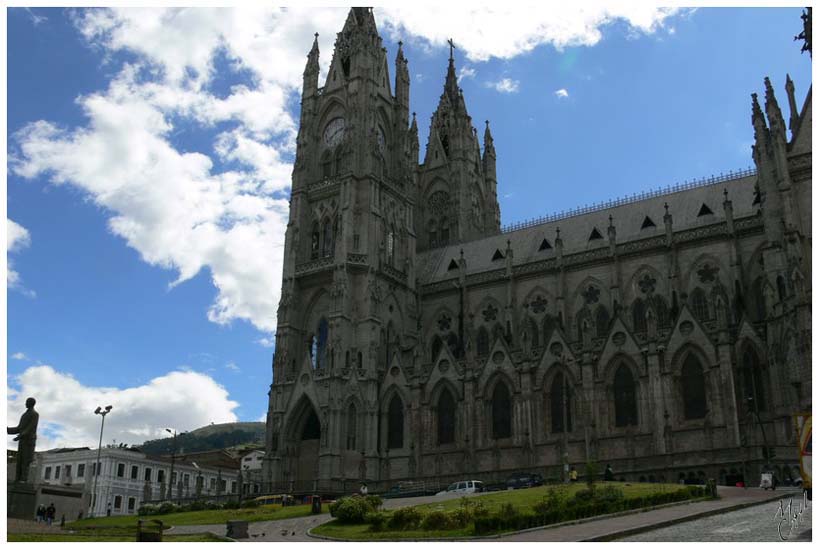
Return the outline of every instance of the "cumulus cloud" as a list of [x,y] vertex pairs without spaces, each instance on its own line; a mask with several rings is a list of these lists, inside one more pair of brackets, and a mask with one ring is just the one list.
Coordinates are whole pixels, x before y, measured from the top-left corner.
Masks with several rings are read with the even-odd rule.
[[27,360],[28,358],[25,353],[21,352],[15,352],[11,357],[16,360]]
[[[233,9],[153,8],[88,9],[71,11],[74,24],[90,46],[102,52],[111,78],[106,87],[76,98],[87,119],[83,126],[64,128],[45,120],[33,121],[15,133],[10,152],[10,170],[24,178],[46,177],[55,184],[76,187],[107,213],[109,230],[138,252],[145,262],[175,273],[171,287],[208,271],[216,292],[207,317],[219,324],[245,319],[266,334],[258,343],[271,345],[280,290],[283,248],[297,121],[298,98],[307,51],[318,31],[322,73],[328,71],[334,39],[344,22],[348,9],[242,7]],[[463,22],[464,35],[455,37],[457,46],[471,61],[513,57],[542,44],[563,46],[598,43],[604,26],[621,19],[638,32],[655,32],[677,10],[630,6],[589,8],[543,6],[533,10],[494,6],[469,10],[444,5],[422,8],[377,8],[377,22],[388,35],[401,36],[423,47],[443,46],[455,19]],[[181,130],[197,135],[201,150],[183,150],[173,137]],[[217,70],[237,77],[227,92],[213,87]],[[505,78],[493,86],[502,93],[515,93],[519,83]],[[475,69],[464,65],[460,78],[474,77]],[[10,269],[9,280],[19,276]]]
[[129,388],[97,387],[84,385],[70,374],[59,371],[48,365],[36,365],[28,368],[14,379],[14,387],[8,387],[7,415],[10,423],[14,423],[25,409],[25,398],[35,397],[40,418],[38,430],[38,449],[45,449],[66,446],[98,446],[100,417],[92,413],[97,406],[113,405],[113,410],[106,418],[104,440],[134,444],[164,436],[166,426],[181,430],[190,430],[211,423],[235,422],[238,418],[233,411],[239,404],[229,399],[228,391],[209,376],[189,370],[176,370],[155,378],[143,385]]
[[[640,3],[612,5],[584,5],[548,3],[527,10],[517,6],[494,4],[464,10],[464,5],[440,3],[420,9],[416,7],[396,7],[378,8],[377,13],[394,39],[409,34],[431,47],[443,47],[450,36],[470,61],[485,61],[491,58],[508,59],[529,51],[540,45],[548,44],[560,49],[571,46],[593,46],[602,39],[602,28],[617,21],[626,22],[630,33],[650,34],[665,27],[666,19],[682,11],[680,8],[660,8]],[[459,33],[453,36],[453,21],[458,21]]]
[[554,92],[555,96],[559,98],[560,99],[569,97],[569,93],[566,89],[562,88],[563,89],[559,89]]
[[[31,243],[30,233],[27,229],[12,220],[7,218],[7,255],[18,252],[23,249],[27,248]],[[19,274],[13,267],[12,259],[7,257],[7,286],[31,297],[35,296],[34,292],[24,287]]]
[[492,88],[501,93],[516,93],[519,88],[519,81],[508,78],[504,78],[500,80],[495,82],[486,82],[485,85],[487,87]]
[[457,78],[459,82],[466,78],[473,78],[476,74],[476,70],[472,67],[468,65],[463,65],[459,70]]

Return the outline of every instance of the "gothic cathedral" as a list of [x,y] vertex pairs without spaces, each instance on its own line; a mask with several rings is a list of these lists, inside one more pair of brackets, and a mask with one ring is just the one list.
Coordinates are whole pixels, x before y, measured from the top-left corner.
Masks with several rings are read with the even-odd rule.
[[768,461],[787,480],[798,463],[792,414],[811,410],[811,89],[799,111],[790,78],[786,82],[790,119],[787,127],[767,77],[763,109],[753,93],[754,169],[502,231],[497,197],[496,154],[488,123],[482,147],[457,81],[452,47],[441,99],[433,115],[422,164],[415,115],[410,114],[408,63],[399,44],[391,83],[387,57],[370,8],[352,8],[338,36],[324,87],[319,87],[319,50],[315,40],[305,68],[268,415],[264,491],[342,493],[367,480],[374,492],[404,481],[504,480],[510,472],[529,471],[560,480],[569,464],[610,463],[619,479],[673,482],[713,477],[724,484],[755,474]]

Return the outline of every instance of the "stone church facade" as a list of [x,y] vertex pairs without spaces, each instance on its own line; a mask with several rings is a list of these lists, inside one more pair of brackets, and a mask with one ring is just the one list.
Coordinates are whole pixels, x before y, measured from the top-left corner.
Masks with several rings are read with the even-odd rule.
[[799,110],[787,76],[788,128],[768,77],[762,102],[752,94],[753,155],[756,169],[501,230],[496,187],[496,154],[488,122],[481,145],[457,82],[452,52],[421,165],[417,122],[409,110],[410,77],[401,44],[395,62],[395,81],[390,81],[386,54],[370,8],[352,8],[337,39],[326,83],[319,88],[318,44],[315,40],[306,65],[284,257],[284,269],[267,423],[266,490],[342,492],[365,480],[375,491],[405,480],[451,481],[468,478],[494,482],[517,470],[561,478],[567,464],[610,463],[619,479],[673,481],[713,477],[723,482],[757,475],[766,454],[785,478],[797,463],[793,414],[811,410],[811,90]]

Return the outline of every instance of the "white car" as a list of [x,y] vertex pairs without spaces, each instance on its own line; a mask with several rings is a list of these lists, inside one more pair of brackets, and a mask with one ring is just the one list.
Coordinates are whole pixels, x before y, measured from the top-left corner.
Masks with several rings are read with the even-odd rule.
[[438,492],[437,495],[462,495],[483,492],[484,488],[483,482],[474,480],[470,480],[468,481],[462,481],[450,484],[446,490]]

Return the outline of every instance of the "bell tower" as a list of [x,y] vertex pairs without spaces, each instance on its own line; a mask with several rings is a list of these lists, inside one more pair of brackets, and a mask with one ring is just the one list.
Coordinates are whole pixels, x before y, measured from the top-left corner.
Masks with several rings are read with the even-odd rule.
[[419,187],[419,203],[417,211],[417,231],[419,238],[419,251],[484,237],[500,232],[500,211],[497,199],[496,156],[488,120],[484,136],[484,153],[482,158],[477,132],[468,113],[462,91],[458,86],[453,53],[454,45],[450,39],[450,54],[444,89],[437,108],[431,118],[430,130],[424,161],[420,168]]
[[[409,75],[401,44],[395,60],[395,94],[391,88],[386,55],[370,8],[352,8],[337,39],[324,85],[319,87],[320,72],[318,38],[313,43],[305,67],[288,224],[285,241],[282,295],[279,308],[267,433],[268,479],[276,483],[359,477],[359,470],[379,461],[378,393],[385,371],[416,342],[417,312],[414,269],[416,246],[414,219],[418,149],[417,129],[409,127]],[[351,424],[358,435],[339,436]],[[305,447],[317,438],[318,449]]]

